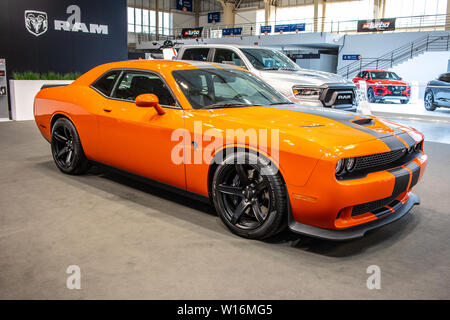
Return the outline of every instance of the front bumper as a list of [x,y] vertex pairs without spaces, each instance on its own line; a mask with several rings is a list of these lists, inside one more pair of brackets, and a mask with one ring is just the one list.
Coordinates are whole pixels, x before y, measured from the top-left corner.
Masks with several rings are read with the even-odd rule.
[[407,100],[409,99],[411,94],[410,87],[406,87],[406,89],[401,91],[389,90],[388,87],[390,86],[373,86],[373,87],[375,98],[380,99],[401,100]]
[[292,231],[314,237],[335,240],[346,240],[361,237],[368,231],[394,221],[405,215],[414,205],[419,203],[418,197],[411,193],[412,188],[416,185],[424,173],[428,159],[425,153],[421,152],[409,162],[397,167],[369,173],[361,177],[339,181],[327,173],[332,169],[326,161],[320,161],[304,186],[287,185],[290,204],[289,227]]
[[289,215],[289,229],[294,232],[300,234],[310,236],[315,238],[338,241],[342,241],[355,239],[363,237],[367,231],[373,230],[398,220],[407,214],[411,210],[414,205],[420,204],[420,200],[418,196],[412,193],[410,193],[407,201],[394,212],[383,218],[372,221],[365,224],[341,230],[336,230],[324,229],[308,225],[302,224],[292,219],[292,215]]

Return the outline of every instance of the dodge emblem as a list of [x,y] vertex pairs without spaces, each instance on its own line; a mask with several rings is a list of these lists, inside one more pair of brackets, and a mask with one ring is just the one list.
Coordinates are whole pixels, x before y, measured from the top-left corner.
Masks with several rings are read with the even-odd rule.
[[25,10],[25,25],[27,30],[32,34],[36,36],[39,36],[45,33],[48,29],[48,22],[47,13],[39,11],[29,10]]

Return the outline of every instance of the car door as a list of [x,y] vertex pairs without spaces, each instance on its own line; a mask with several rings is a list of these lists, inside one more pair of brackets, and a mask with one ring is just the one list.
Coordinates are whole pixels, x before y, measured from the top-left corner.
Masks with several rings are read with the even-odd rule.
[[[184,121],[183,113],[166,82],[155,72],[136,70],[123,70],[109,98],[105,98],[99,113],[98,121],[102,151],[102,162],[115,167],[168,184],[185,189],[185,174],[184,163],[176,163],[172,161],[171,154],[178,141],[172,141],[171,137],[174,130],[183,128]],[[160,104],[166,113],[160,116],[153,107],[138,107],[134,101],[137,96],[145,93],[152,93],[158,96]]]
[[435,99],[438,103],[439,105],[447,107],[450,107],[450,73],[446,73],[441,75],[438,79],[436,83],[435,94]]

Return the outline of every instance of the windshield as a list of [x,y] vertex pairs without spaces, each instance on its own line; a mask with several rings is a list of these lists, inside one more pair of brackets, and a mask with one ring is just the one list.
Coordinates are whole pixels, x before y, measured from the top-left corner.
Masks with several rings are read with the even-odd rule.
[[393,72],[388,72],[380,71],[378,72],[371,72],[371,76],[372,80],[400,80],[400,78],[397,74]]
[[173,71],[172,75],[193,108],[197,109],[204,108],[229,107],[238,107],[259,105],[280,104],[287,104],[291,103],[290,101],[271,87],[254,76],[247,72],[238,70],[211,69],[206,69],[183,70]]
[[300,70],[299,66],[296,64],[283,54],[276,50],[265,49],[249,48],[241,48],[242,51],[254,67],[259,70],[276,70],[280,69],[289,70]]

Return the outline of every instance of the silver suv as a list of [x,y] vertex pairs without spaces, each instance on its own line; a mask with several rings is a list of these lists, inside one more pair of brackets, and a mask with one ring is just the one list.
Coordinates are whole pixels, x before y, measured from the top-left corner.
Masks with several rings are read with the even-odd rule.
[[232,64],[246,69],[256,76],[263,80],[282,93],[292,101],[304,105],[334,108],[349,111],[356,111],[358,102],[357,100],[356,87],[352,82],[332,73],[312,70],[302,69],[285,55],[277,50],[269,48],[246,46],[210,44],[212,45],[190,45],[182,46],[177,55],[177,60],[193,60]]

